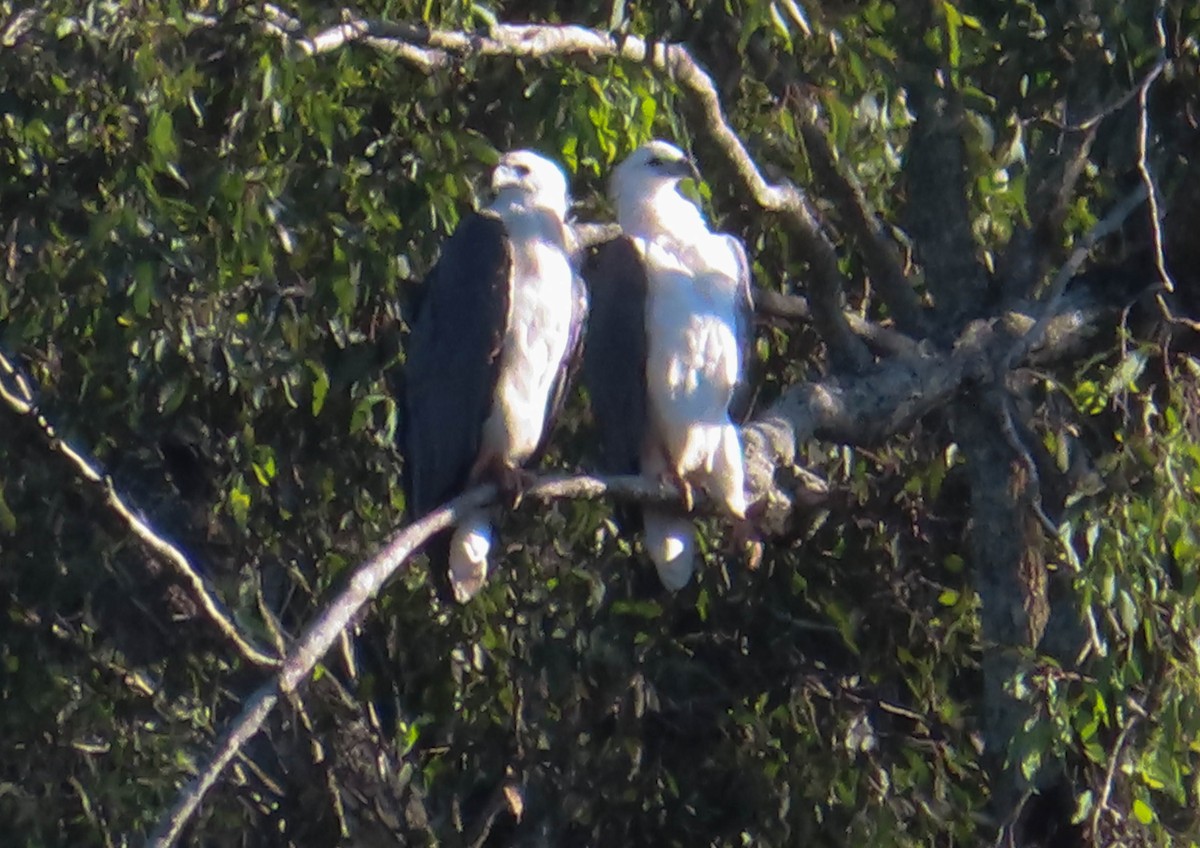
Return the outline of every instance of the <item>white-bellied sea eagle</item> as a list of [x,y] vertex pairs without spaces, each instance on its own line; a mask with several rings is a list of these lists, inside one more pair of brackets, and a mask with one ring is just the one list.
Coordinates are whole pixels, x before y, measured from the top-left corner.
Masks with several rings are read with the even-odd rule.
[[[401,435],[408,506],[414,518],[428,513],[476,482],[493,481],[509,492],[518,488],[521,468],[539,455],[566,394],[570,365],[579,351],[586,310],[586,292],[575,266],[566,216],[569,204],[567,181],[559,165],[535,153],[523,150],[503,154],[492,176],[493,202],[462,220],[444,246],[438,262],[427,277],[408,345]],[[473,597],[486,580],[493,538],[492,517],[486,509],[460,520],[448,542],[431,545],[431,568],[441,568],[440,559],[447,560],[452,593],[461,603]]]
[[[623,235],[595,249],[583,268],[591,301],[583,372],[600,434],[602,471],[664,477],[680,486],[690,508],[693,485],[703,489],[734,518],[744,519],[747,506],[740,438],[729,411],[742,377],[753,331],[749,265],[741,242],[731,235],[711,232],[698,206],[678,192],[681,179],[697,176],[693,164],[678,147],[656,140],[637,149],[614,170],[610,189]],[[695,529],[685,510],[675,505],[642,509],[645,546],[666,588],[676,591],[688,583],[695,567]]]

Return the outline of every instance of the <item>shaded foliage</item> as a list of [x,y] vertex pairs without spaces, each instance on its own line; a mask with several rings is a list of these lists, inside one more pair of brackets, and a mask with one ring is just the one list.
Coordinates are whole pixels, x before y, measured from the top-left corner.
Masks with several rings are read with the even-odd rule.
[[[362,656],[333,655],[241,759],[189,832],[196,844],[960,845],[990,840],[1008,815],[1003,760],[1033,789],[1024,843],[1091,836],[1101,844],[1191,845],[1200,839],[1198,633],[1200,441],[1194,339],[1167,323],[1142,293],[1157,280],[1144,212],[1099,248],[1078,284],[1101,290],[1122,324],[1082,357],[1016,375],[1010,386],[1058,539],[1036,526],[1025,544],[1045,561],[1053,610],[1044,640],[1016,648],[1009,695],[1028,709],[1009,750],[981,753],[986,722],[979,584],[969,548],[971,484],[948,409],[878,446],[803,444],[804,462],[831,482],[835,496],[748,572],[712,520],[701,536],[708,567],[677,597],[661,594],[645,557],[616,535],[609,503],[527,504],[503,520],[504,564],[477,601],[461,609],[437,602],[420,563],[381,598],[363,625]],[[265,645],[294,634],[405,517],[388,374],[402,368],[405,319],[418,285],[500,149],[532,145],[567,164],[581,220],[608,218],[604,181],[614,161],[651,136],[673,137],[696,151],[706,177],[700,200],[716,222],[746,239],[761,287],[802,292],[809,269],[793,232],[755,207],[677,87],[642,65],[474,58],[428,75],[362,45],[310,57],[264,29],[262,12],[233,3],[0,3],[1,351],[18,357],[65,440],[103,461],[119,489],[202,566],[241,626]],[[914,268],[936,264],[920,251],[922,179],[911,155],[920,96],[937,82],[961,108],[961,169],[970,251],[948,258],[977,269],[985,290],[962,305],[969,318],[1039,292],[1079,238],[1138,180],[1136,87],[1159,58],[1153,3],[790,2],[656,4],[500,3],[499,19],[571,22],[687,42],[717,81],[730,122],[766,170],[804,185],[838,248],[848,307],[875,321],[889,320],[842,206],[829,200],[803,128],[812,120]],[[0,816],[11,845],[117,844],[150,828],[264,672],[239,662],[173,575],[128,535],[26,419],[0,410]],[[1195,309],[1200,10],[1174,1],[1162,13],[1170,68],[1150,91],[1150,161],[1162,194],[1167,257],[1182,312]],[[827,375],[824,345],[811,326],[763,322],[756,351],[759,411],[796,383]],[[488,23],[479,6],[384,0],[355,9],[363,15],[467,30]],[[573,397],[546,464],[586,468],[592,449],[585,399]],[[315,31],[339,16],[307,2],[288,9]],[[510,779],[521,787],[521,813],[501,790]],[[382,737],[364,704],[386,705]]]

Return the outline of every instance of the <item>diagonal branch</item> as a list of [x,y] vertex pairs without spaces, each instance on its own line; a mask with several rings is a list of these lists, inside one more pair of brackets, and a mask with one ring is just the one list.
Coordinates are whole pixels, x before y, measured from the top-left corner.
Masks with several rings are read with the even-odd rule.
[[860,249],[875,286],[893,314],[899,329],[923,338],[929,332],[920,302],[910,282],[904,274],[899,252],[870,207],[860,185],[841,167],[825,133],[813,123],[801,117],[799,124],[810,162],[823,187],[844,217],[850,232]]
[[649,43],[633,35],[618,36],[584,27],[567,25],[499,24],[484,32],[471,33],[362,19],[344,11],[343,22],[309,37],[301,35],[301,23],[269,3],[261,8],[265,29],[311,54],[330,52],[351,43],[361,43],[401,59],[424,73],[432,73],[469,58],[558,59],[593,62],[619,60],[644,64],[678,83],[700,108],[704,125],[745,189],[763,210],[782,214],[792,227],[813,272],[810,290],[814,323],[828,346],[833,365],[840,370],[859,371],[871,362],[870,352],[847,324],[843,309],[843,279],[838,267],[836,252],[817,221],[802,190],[788,181],[768,182],[725,116],[717,90],[710,76],[682,44]]
[[806,86],[794,57],[779,55],[766,38],[756,36],[747,41],[748,55],[765,83],[782,105],[793,107],[792,114],[798,126],[815,176],[842,216],[852,237],[860,248],[876,288],[891,311],[899,328],[905,332],[922,338],[929,334],[921,303],[905,273],[895,242],[880,224],[855,177],[841,166],[825,132],[817,124],[802,92]]
[[[472,489],[395,534],[377,554],[356,569],[348,585],[334,598],[298,638],[287,655],[278,673],[247,700],[245,707],[220,740],[209,762],[179,794],[174,805],[160,820],[147,845],[157,848],[174,844],[208,792],[241,749],[260,729],[282,696],[290,696],[298,690],[360,611],[375,597],[386,581],[399,571],[431,536],[449,527],[469,513],[493,503],[498,495],[497,487],[489,484]],[[546,475],[525,489],[524,497],[544,501],[571,498],[595,498],[608,495],[648,502],[677,502],[680,493],[672,487],[639,477],[610,477]]]
[[[874,444],[906,428],[956,395],[967,381],[992,382],[1000,345],[1010,346],[1014,325],[1028,327],[1035,321],[1022,313],[1011,313],[998,323],[975,322],[950,353],[889,360],[862,377],[792,387],[764,416],[742,430],[750,500],[766,505],[763,521],[768,530],[779,520],[780,505],[788,508],[797,491],[782,492],[775,483],[776,468],[793,470],[811,494],[820,488],[819,482],[805,481],[801,470],[795,468],[797,445],[815,436],[847,444]],[[357,569],[348,585],[333,599],[293,645],[276,676],[257,690],[223,737],[210,761],[180,794],[172,808],[162,817],[149,845],[172,846],[203,799],[244,744],[257,733],[280,698],[296,691],[355,617],[431,536],[457,522],[463,515],[494,502],[498,490],[491,485],[476,487],[395,534],[381,551]],[[538,500],[611,497],[644,502],[677,502],[679,494],[673,487],[643,478],[546,475],[525,490],[525,497]],[[1033,359],[1055,356],[1097,332],[1101,308],[1087,300],[1064,303],[1028,356]]]
[[28,379],[4,353],[0,352],[0,400],[13,412],[29,419],[35,424],[45,441],[48,450],[60,453],[73,465],[80,480],[97,493],[116,518],[158,558],[170,566],[188,587],[207,617],[244,660],[258,667],[277,667],[280,661],[269,652],[260,648],[247,636],[242,633],[226,610],[214,587],[192,564],[185,553],[152,527],[114,488],[111,478],[104,474],[93,460],[61,439],[56,429],[40,411]]

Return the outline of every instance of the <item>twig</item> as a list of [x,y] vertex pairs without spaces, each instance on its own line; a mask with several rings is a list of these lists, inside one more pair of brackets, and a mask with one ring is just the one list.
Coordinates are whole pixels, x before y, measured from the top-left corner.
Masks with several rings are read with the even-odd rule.
[[538,59],[557,58],[595,62],[613,60],[641,63],[677,82],[700,107],[705,127],[751,197],[765,210],[784,214],[799,236],[813,270],[812,290],[815,321],[836,363],[851,370],[860,370],[872,360],[864,345],[847,327],[841,307],[842,281],[836,254],[813,214],[801,189],[788,181],[767,182],[740,138],[725,119],[719,95],[711,78],[682,44],[649,43],[636,35],[616,35],[575,25],[498,24],[483,32],[472,33],[363,19],[343,10],[342,22],[309,37],[299,35],[300,23],[270,3],[260,7],[264,29],[309,54],[327,53],[352,43],[364,44],[400,59],[428,74],[469,58],[498,57],[514,59]]
[[101,471],[96,462],[61,439],[56,429],[40,411],[28,379],[4,353],[0,351],[0,398],[12,411],[33,421],[46,441],[48,448],[61,454],[74,466],[79,478],[94,490],[123,525],[163,562],[167,563],[188,587],[207,617],[245,660],[260,667],[277,667],[280,662],[278,658],[255,645],[249,637],[243,634],[226,611],[214,587],[192,564],[185,553],[152,527],[116,490],[110,477]]
[[1138,91],[1139,124],[1137,142],[1137,167],[1149,205],[1152,241],[1156,269],[1164,289],[1168,292],[1174,292],[1174,286],[1166,267],[1161,226],[1161,219],[1156,186],[1149,168],[1147,157],[1147,140],[1149,132],[1149,123],[1147,103],[1149,88],[1165,67],[1165,61],[1160,60],[1143,81]]
[[[358,613],[374,598],[381,588],[430,537],[458,522],[463,516],[495,501],[498,493],[494,485],[486,485],[472,489],[395,534],[379,552],[356,569],[348,585],[339,592],[293,644],[277,674],[253,694],[217,746],[209,762],[181,792],[172,807],[160,820],[147,845],[159,847],[174,845],[180,834],[220,775],[249,739],[256,735],[282,695],[289,696],[299,688]],[[609,477],[546,475],[525,489],[524,497],[537,500],[601,497],[607,495],[644,502],[677,502],[681,494],[672,487],[639,477]]]
[[1167,47],[1164,21],[1165,9],[1165,0],[1155,2],[1154,22],[1159,58],[1138,87],[1138,102],[1139,118],[1137,144],[1137,160],[1138,170],[1147,193],[1150,214],[1155,263],[1161,282],[1167,292],[1174,292],[1174,285],[1166,268],[1161,227],[1161,214],[1158,202],[1156,186],[1149,168],[1147,153],[1149,129],[1148,97],[1151,86],[1167,66]]
[[1040,344],[1050,323],[1058,313],[1059,304],[1068,284],[1078,271],[1094,246],[1103,238],[1120,227],[1125,220],[1147,196],[1145,186],[1141,185],[1123,198],[1109,213],[1083,236],[1066,262],[1060,269],[1043,301],[1043,305],[1039,316],[1031,328],[1016,341],[1003,357],[998,370],[1002,373],[1006,373]]
[[1133,713],[1125,722],[1115,744],[1107,770],[1103,788],[1092,816],[1091,825],[1091,835],[1094,843],[1097,839],[1100,817],[1107,808],[1113,786],[1115,775],[1128,735],[1139,720],[1139,716]]
[[910,282],[906,279],[895,243],[886,233],[872,211],[858,182],[841,167],[825,133],[802,116],[799,122],[802,137],[815,171],[842,213],[851,232],[859,246],[876,287],[893,314],[897,324],[903,331],[920,336],[926,335],[928,330],[920,302]]

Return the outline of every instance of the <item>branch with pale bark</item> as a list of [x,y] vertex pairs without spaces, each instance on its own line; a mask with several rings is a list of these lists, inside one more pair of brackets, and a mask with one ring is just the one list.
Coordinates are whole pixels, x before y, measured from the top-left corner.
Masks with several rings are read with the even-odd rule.
[[[425,73],[437,73],[467,59],[492,56],[589,62],[616,60],[642,63],[674,79],[694,100],[710,133],[747,193],[764,210],[782,214],[801,237],[813,274],[809,300],[762,297],[759,313],[796,314],[812,319],[829,347],[831,359],[860,375],[795,386],[743,431],[751,500],[767,504],[766,521],[787,521],[796,502],[822,492],[822,484],[796,467],[798,446],[810,438],[865,445],[881,442],[957,396],[967,384],[997,384],[1009,368],[1070,353],[1101,330],[1100,318],[1113,311],[1084,293],[1072,299],[1064,289],[1087,253],[1077,253],[1063,269],[1043,304],[968,325],[951,349],[929,352],[901,333],[857,319],[842,308],[842,282],[833,246],[818,224],[801,189],[785,181],[770,183],[726,120],[713,81],[681,44],[656,44],[573,26],[497,25],[484,32],[468,33],[368,21],[346,14],[342,23],[307,37],[300,23],[268,4],[257,11],[262,26],[308,54],[322,54],[356,43],[377,49]],[[278,672],[254,694],[227,731],[212,758],[160,822],[150,845],[172,845],[226,766],[260,728],[281,697],[294,695],[353,619],[430,536],[454,523],[463,513],[492,502],[498,493],[485,485],[398,532],[379,553],[357,569],[350,582],[291,646]],[[81,477],[102,489],[108,504],[151,548],[181,569],[214,621],[248,660],[267,667],[280,661],[249,644],[224,617],[214,595],[177,548],[160,549],[138,529],[144,524],[131,508],[114,506],[111,484],[89,461],[63,444],[38,415],[26,382],[10,367],[4,398],[15,412],[36,417],[49,443],[74,462]],[[532,499],[616,497],[645,501],[676,499],[673,489],[637,478],[546,477],[525,492]],[[864,244],[876,251],[873,270],[899,287],[898,267],[861,196],[828,159],[827,178],[855,214],[848,217]],[[938,111],[931,120],[930,137],[953,146],[954,118]],[[969,241],[960,231],[953,258],[972,258]],[[952,268],[934,275],[947,291],[957,278]],[[884,362],[871,366],[870,345],[891,355]],[[794,482],[779,483],[782,468],[796,473]],[[965,276],[977,283],[979,270],[973,264]],[[829,152],[809,138],[821,155]]]
[[[797,501],[812,501],[826,493],[821,482],[795,467],[797,444],[814,436],[848,444],[872,445],[912,425],[929,411],[949,401],[970,381],[987,382],[996,379],[995,366],[1011,347],[1014,329],[1027,329],[1037,320],[1018,311],[997,322],[978,322],[970,327],[951,353],[887,361],[864,377],[795,386],[760,418],[743,429],[750,500],[765,504],[764,523],[787,522]],[[287,654],[280,671],[249,698],[243,712],[232,722],[208,763],[183,791],[160,823],[149,845],[172,846],[205,796],[244,744],[257,733],[280,698],[296,692],[351,622],[431,536],[453,525],[462,516],[496,501],[499,492],[494,486],[485,485],[471,490],[395,534],[379,553],[356,569],[349,583],[304,631]],[[641,502],[676,502],[680,493],[667,484],[643,478],[546,475],[524,490],[525,498],[541,501],[610,497]],[[1065,299],[1057,316],[1048,323],[1040,345],[1030,351],[1033,361],[1052,359],[1097,333],[1098,316],[1111,310],[1083,297],[1077,302]],[[776,484],[776,470],[787,467],[799,473],[798,481],[783,491]]]
[[701,112],[704,130],[711,136],[747,193],[765,211],[782,214],[795,232],[811,271],[808,287],[813,322],[827,345],[834,367],[859,372],[871,362],[871,354],[862,339],[851,329],[843,309],[843,281],[834,247],[818,222],[802,189],[787,180],[768,181],[725,116],[718,92],[710,76],[682,44],[650,43],[634,35],[617,35],[574,25],[498,24],[480,32],[464,32],[364,19],[343,11],[343,22],[307,37],[300,22],[269,3],[260,8],[264,28],[311,55],[333,51],[355,42],[391,55],[424,73],[435,73],[467,59],[502,57],[517,59],[556,59],[594,63],[611,59],[643,64],[665,75],[681,86]]
[[[376,555],[358,567],[347,585],[305,629],[288,652],[278,673],[247,699],[245,707],[219,741],[210,760],[181,792],[174,805],[161,819],[148,844],[152,846],[173,846],[204,798],[224,770],[262,726],[281,697],[295,694],[362,609],[373,600],[385,583],[409,563],[411,558],[430,537],[452,526],[466,515],[496,501],[500,491],[491,484],[471,489],[444,506],[397,532]],[[543,501],[614,496],[646,502],[675,502],[681,494],[669,485],[637,477],[610,477],[546,475],[522,490],[525,499]]]
[[155,558],[168,565],[189,590],[207,619],[244,660],[259,667],[277,667],[280,661],[271,652],[260,647],[236,625],[212,584],[191,561],[187,554],[150,524],[123,495],[117,491],[111,478],[83,451],[72,446],[62,439],[54,425],[41,413],[31,382],[9,357],[0,351],[0,399],[10,411],[31,421],[40,433],[49,450],[62,456],[73,466],[77,478],[97,495],[112,514]]

